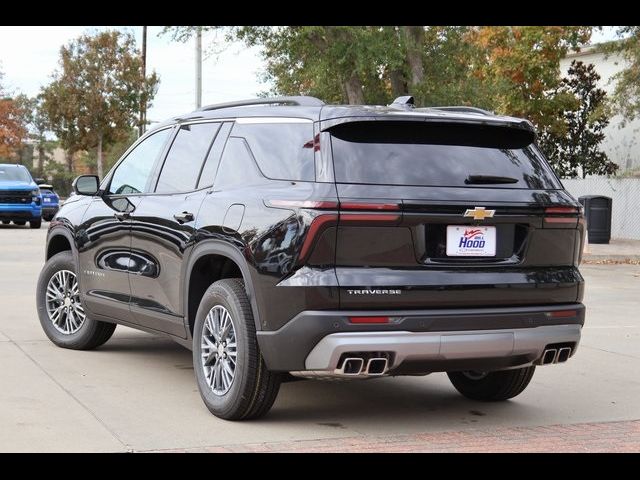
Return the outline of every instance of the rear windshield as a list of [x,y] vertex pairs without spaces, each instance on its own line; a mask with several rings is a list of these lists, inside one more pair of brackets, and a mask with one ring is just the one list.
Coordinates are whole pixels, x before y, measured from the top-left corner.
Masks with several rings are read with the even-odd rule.
[[533,189],[557,189],[561,186],[543,156],[533,143],[533,133],[512,128],[477,125],[438,125],[413,122],[375,122],[343,123],[331,129],[333,155],[336,179],[338,183],[427,186],[452,186]]

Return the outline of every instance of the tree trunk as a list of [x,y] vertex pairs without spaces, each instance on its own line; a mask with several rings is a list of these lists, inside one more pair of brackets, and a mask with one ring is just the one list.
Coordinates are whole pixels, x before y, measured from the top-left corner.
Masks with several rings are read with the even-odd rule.
[[424,27],[420,26],[404,26],[404,30],[407,47],[407,61],[410,73],[410,87],[412,88],[418,85],[423,81],[424,77],[423,52],[424,38]]
[[396,97],[407,95],[408,92],[406,82],[403,73],[399,70],[391,70],[389,73],[389,77],[391,85],[392,95]]
[[38,176],[42,176],[43,171],[44,167],[44,161],[45,155],[44,148],[42,144],[41,143],[38,147],[38,164],[36,170],[37,177]]
[[67,166],[68,171],[71,173],[73,172],[73,153],[75,152],[71,152],[67,150],[66,152],[65,150],[65,155]]
[[100,179],[104,178],[103,177],[103,138],[101,134],[98,139],[97,152],[97,174]]
[[354,71],[346,82],[344,82],[344,87],[346,91],[348,103],[351,104],[357,104],[361,105],[364,104],[364,96],[362,84],[356,71]]

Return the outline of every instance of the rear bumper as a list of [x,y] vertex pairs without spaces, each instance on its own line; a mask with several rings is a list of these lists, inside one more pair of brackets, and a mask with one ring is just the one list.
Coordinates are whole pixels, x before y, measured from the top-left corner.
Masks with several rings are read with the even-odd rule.
[[59,206],[57,205],[53,205],[43,204],[42,209],[41,207],[42,213],[43,214],[50,214],[55,215],[59,210]]
[[[572,344],[574,352],[580,340],[581,327],[584,323],[585,309],[583,304],[570,304],[534,307],[524,307],[406,311],[307,311],[301,313],[279,330],[271,332],[258,331],[260,349],[269,369],[279,371],[313,371],[334,372],[343,354],[354,352],[386,352],[390,358],[389,367],[390,373],[421,373],[469,369],[490,370],[532,364],[541,358],[546,346],[554,344]],[[350,323],[349,316],[373,315],[393,317],[390,324],[367,325]],[[567,315],[552,316],[551,312],[560,311]]]

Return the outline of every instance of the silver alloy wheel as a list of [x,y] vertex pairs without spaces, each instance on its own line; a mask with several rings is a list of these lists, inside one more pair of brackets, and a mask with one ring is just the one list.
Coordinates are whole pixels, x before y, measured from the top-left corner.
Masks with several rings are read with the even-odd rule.
[[46,308],[49,318],[56,329],[60,332],[67,335],[74,334],[81,328],[84,323],[86,316],[80,300],[78,283],[76,275],[72,271],[66,270],[60,270],[51,277],[47,285],[46,294]]
[[462,373],[468,378],[472,380],[480,380],[486,377],[487,376],[487,372],[467,371],[463,371]]
[[201,346],[201,361],[207,383],[215,395],[222,396],[228,392],[234,382],[237,356],[237,345],[235,327],[232,317],[225,307],[217,305],[210,310],[205,319],[202,331]]

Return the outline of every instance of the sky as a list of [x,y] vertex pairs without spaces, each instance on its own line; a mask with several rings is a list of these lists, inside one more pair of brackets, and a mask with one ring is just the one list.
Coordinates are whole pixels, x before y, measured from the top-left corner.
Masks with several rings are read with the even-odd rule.
[[[109,29],[118,29],[134,34],[139,48],[142,44],[142,26],[134,27],[30,26],[12,27],[0,26],[0,71],[4,73],[3,85],[7,91],[35,96],[41,88],[51,81],[51,75],[58,66],[59,48],[85,32],[94,32]],[[162,121],[170,117],[194,110],[195,106],[195,40],[182,43],[171,41],[170,35],[157,36],[163,27],[149,26],[147,36],[147,72],[154,71],[160,76],[159,88],[147,115],[148,120],[152,122]],[[269,89],[269,84],[259,82],[259,76],[263,63],[259,56],[259,48],[248,48],[238,42],[228,45],[220,54],[204,52],[202,70],[202,105],[255,97],[259,93]],[[216,41],[215,33],[205,33],[203,37],[203,48]]]
[[[58,66],[59,52],[60,47],[82,34],[115,28],[135,34],[137,45],[141,47],[142,27],[28,26],[7,27],[0,25],[0,72],[4,72],[3,85],[10,93],[22,93],[32,96],[36,96],[41,87],[50,82],[51,75]],[[195,109],[195,40],[184,43],[172,42],[169,35],[157,36],[163,27],[149,26],[147,38],[147,70],[156,72],[160,78],[159,89],[147,114],[148,121],[157,122]],[[259,93],[269,89],[270,85],[259,80],[259,75],[264,70],[259,48],[248,48],[238,42],[226,46],[222,52],[205,55],[202,68],[202,105],[254,97]],[[604,31],[593,34],[592,43],[614,39],[615,27],[605,27]],[[210,45],[216,41],[216,34],[212,32],[203,35],[203,46]],[[219,36],[217,44],[222,43]]]

